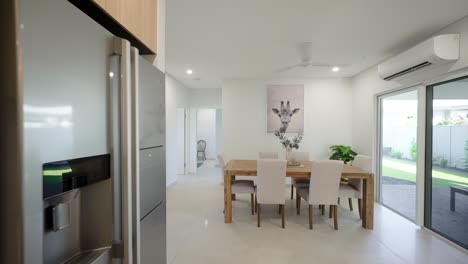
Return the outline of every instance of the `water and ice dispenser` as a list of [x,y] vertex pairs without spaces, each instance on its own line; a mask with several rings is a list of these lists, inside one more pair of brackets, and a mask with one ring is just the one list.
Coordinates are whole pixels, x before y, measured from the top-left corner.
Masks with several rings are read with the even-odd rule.
[[44,229],[43,244],[43,252],[44,264],[53,263],[110,263],[111,257],[112,235],[112,189],[110,180],[111,176],[110,154],[44,163],[42,168],[43,184]]

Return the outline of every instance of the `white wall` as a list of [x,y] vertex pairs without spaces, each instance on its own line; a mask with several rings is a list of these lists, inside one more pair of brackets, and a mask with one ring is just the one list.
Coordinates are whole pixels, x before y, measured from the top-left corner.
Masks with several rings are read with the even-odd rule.
[[182,175],[186,173],[186,166],[185,168],[186,161],[185,157],[186,153],[185,149],[186,147],[186,140],[185,125],[186,121],[185,114],[186,109],[182,108],[178,108],[177,111],[177,156],[176,160],[177,164],[177,168],[176,172],[178,175]]
[[[353,145],[356,151],[367,155],[371,155],[373,151],[373,144],[376,133],[374,98],[375,94],[401,87],[401,85],[395,82],[389,82],[381,80],[378,76],[377,70],[377,66],[375,66],[357,75],[351,80],[351,84],[353,92],[353,103],[352,110],[353,114],[352,125],[352,139]],[[468,17],[463,18],[455,23],[450,25],[441,31],[433,35],[456,33],[460,33],[460,58],[458,62],[451,67],[450,72],[458,71],[468,66]]]
[[197,141],[202,140],[206,141],[207,145],[205,153],[207,159],[216,159],[216,109],[199,109],[197,112]]
[[222,107],[222,90],[220,89],[189,89],[189,93],[190,101],[189,103],[191,108],[200,108],[221,109]]
[[387,82],[380,79],[377,73],[377,67],[374,67],[354,77],[351,82],[352,88],[352,110],[353,114],[352,121],[352,140],[355,151],[362,154],[368,155],[372,155],[373,140],[375,137],[375,124],[374,120],[375,116],[374,101],[374,95],[383,91],[398,87],[399,85],[393,82]]
[[177,108],[186,108],[188,104],[188,89],[168,74],[166,74],[166,184],[169,186],[177,181],[177,171],[178,161],[182,155],[179,153],[180,149],[178,146],[178,134],[179,134],[177,122]]
[[165,50],[166,34],[165,30],[166,26],[166,0],[158,0],[157,3],[157,54],[155,62],[156,67],[162,71],[165,72]]
[[188,126],[188,154],[188,173],[192,174],[196,173],[197,169],[197,114],[197,109],[193,108],[190,108],[188,115],[188,121],[189,119]]
[[352,95],[349,79],[292,79],[290,80],[233,80],[225,81],[223,85],[222,98],[223,112],[222,116],[223,126],[223,151],[227,160],[234,158],[241,159],[255,159],[259,151],[277,151],[284,156],[284,151],[273,134],[268,134],[266,121],[267,109],[267,84],[304,84],[304,107],[305,113],[304,140],[299,150],[310,152],[312,159],[321,159],[328,158],[329,154],[328,147],[335,144],[351,144]]

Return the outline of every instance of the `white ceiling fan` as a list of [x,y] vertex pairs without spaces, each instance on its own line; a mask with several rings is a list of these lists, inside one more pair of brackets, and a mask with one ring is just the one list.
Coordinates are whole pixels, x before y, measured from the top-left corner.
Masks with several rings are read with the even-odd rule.
[[280,73],[285,72],[295,68],[307,68],[311,67],[328,68],[333,71],[336,72],[343,68],[349,66],[349,64],[332,64],[324,62],[320,62],[312,60],[312,56],[313,50],[312,52],[313,45],[312,47],[312,42],[302,42],[297,45],[297,50],[300,58],[300,62],[294,65],[282,68],[275,72]]

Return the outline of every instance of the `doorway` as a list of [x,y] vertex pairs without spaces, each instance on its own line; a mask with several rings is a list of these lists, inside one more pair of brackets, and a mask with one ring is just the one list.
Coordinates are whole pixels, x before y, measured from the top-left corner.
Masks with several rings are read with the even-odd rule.
[[217,158],[221,151],[222,133],[222,114],[220,109],[197,109],[196,118],[196,143],[197,153],[196,151],[197,169],[207,163],[216,163]]
[[[197,169],[208,164],[209,167],[216,167],[218,164],[217,158],[222,151],[222,109],[190,108],[188,109],[178,108],[177,113],[177,174],[182,175],[190,174],[192,175],[197,174]],[[200,147],[200,141],[205,142],[204,147]]]
[[379,96],[378,101],[379,116],[378,155],[377,165],[378,169],[378,199],[383,205],[410,220],[415,222],[417,213],[417,163],[418,108],[418,92],[417,88],[410,88]]

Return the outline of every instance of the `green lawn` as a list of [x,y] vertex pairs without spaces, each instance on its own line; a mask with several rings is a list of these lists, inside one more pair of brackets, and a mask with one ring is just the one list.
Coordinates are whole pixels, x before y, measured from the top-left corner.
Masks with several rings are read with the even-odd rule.
[[[398,179],[407,180],[407,181],[416,182],[416,164],[413,162],[405,160],[401,160],[390,158],[385,157],[383,160],[383,176],[386,176]],[[433,186],[451,186],[455,185],[464,186],[468,186],[468,173],[460,173],[462,172],[447,169],[437,168],[433,168]]]

